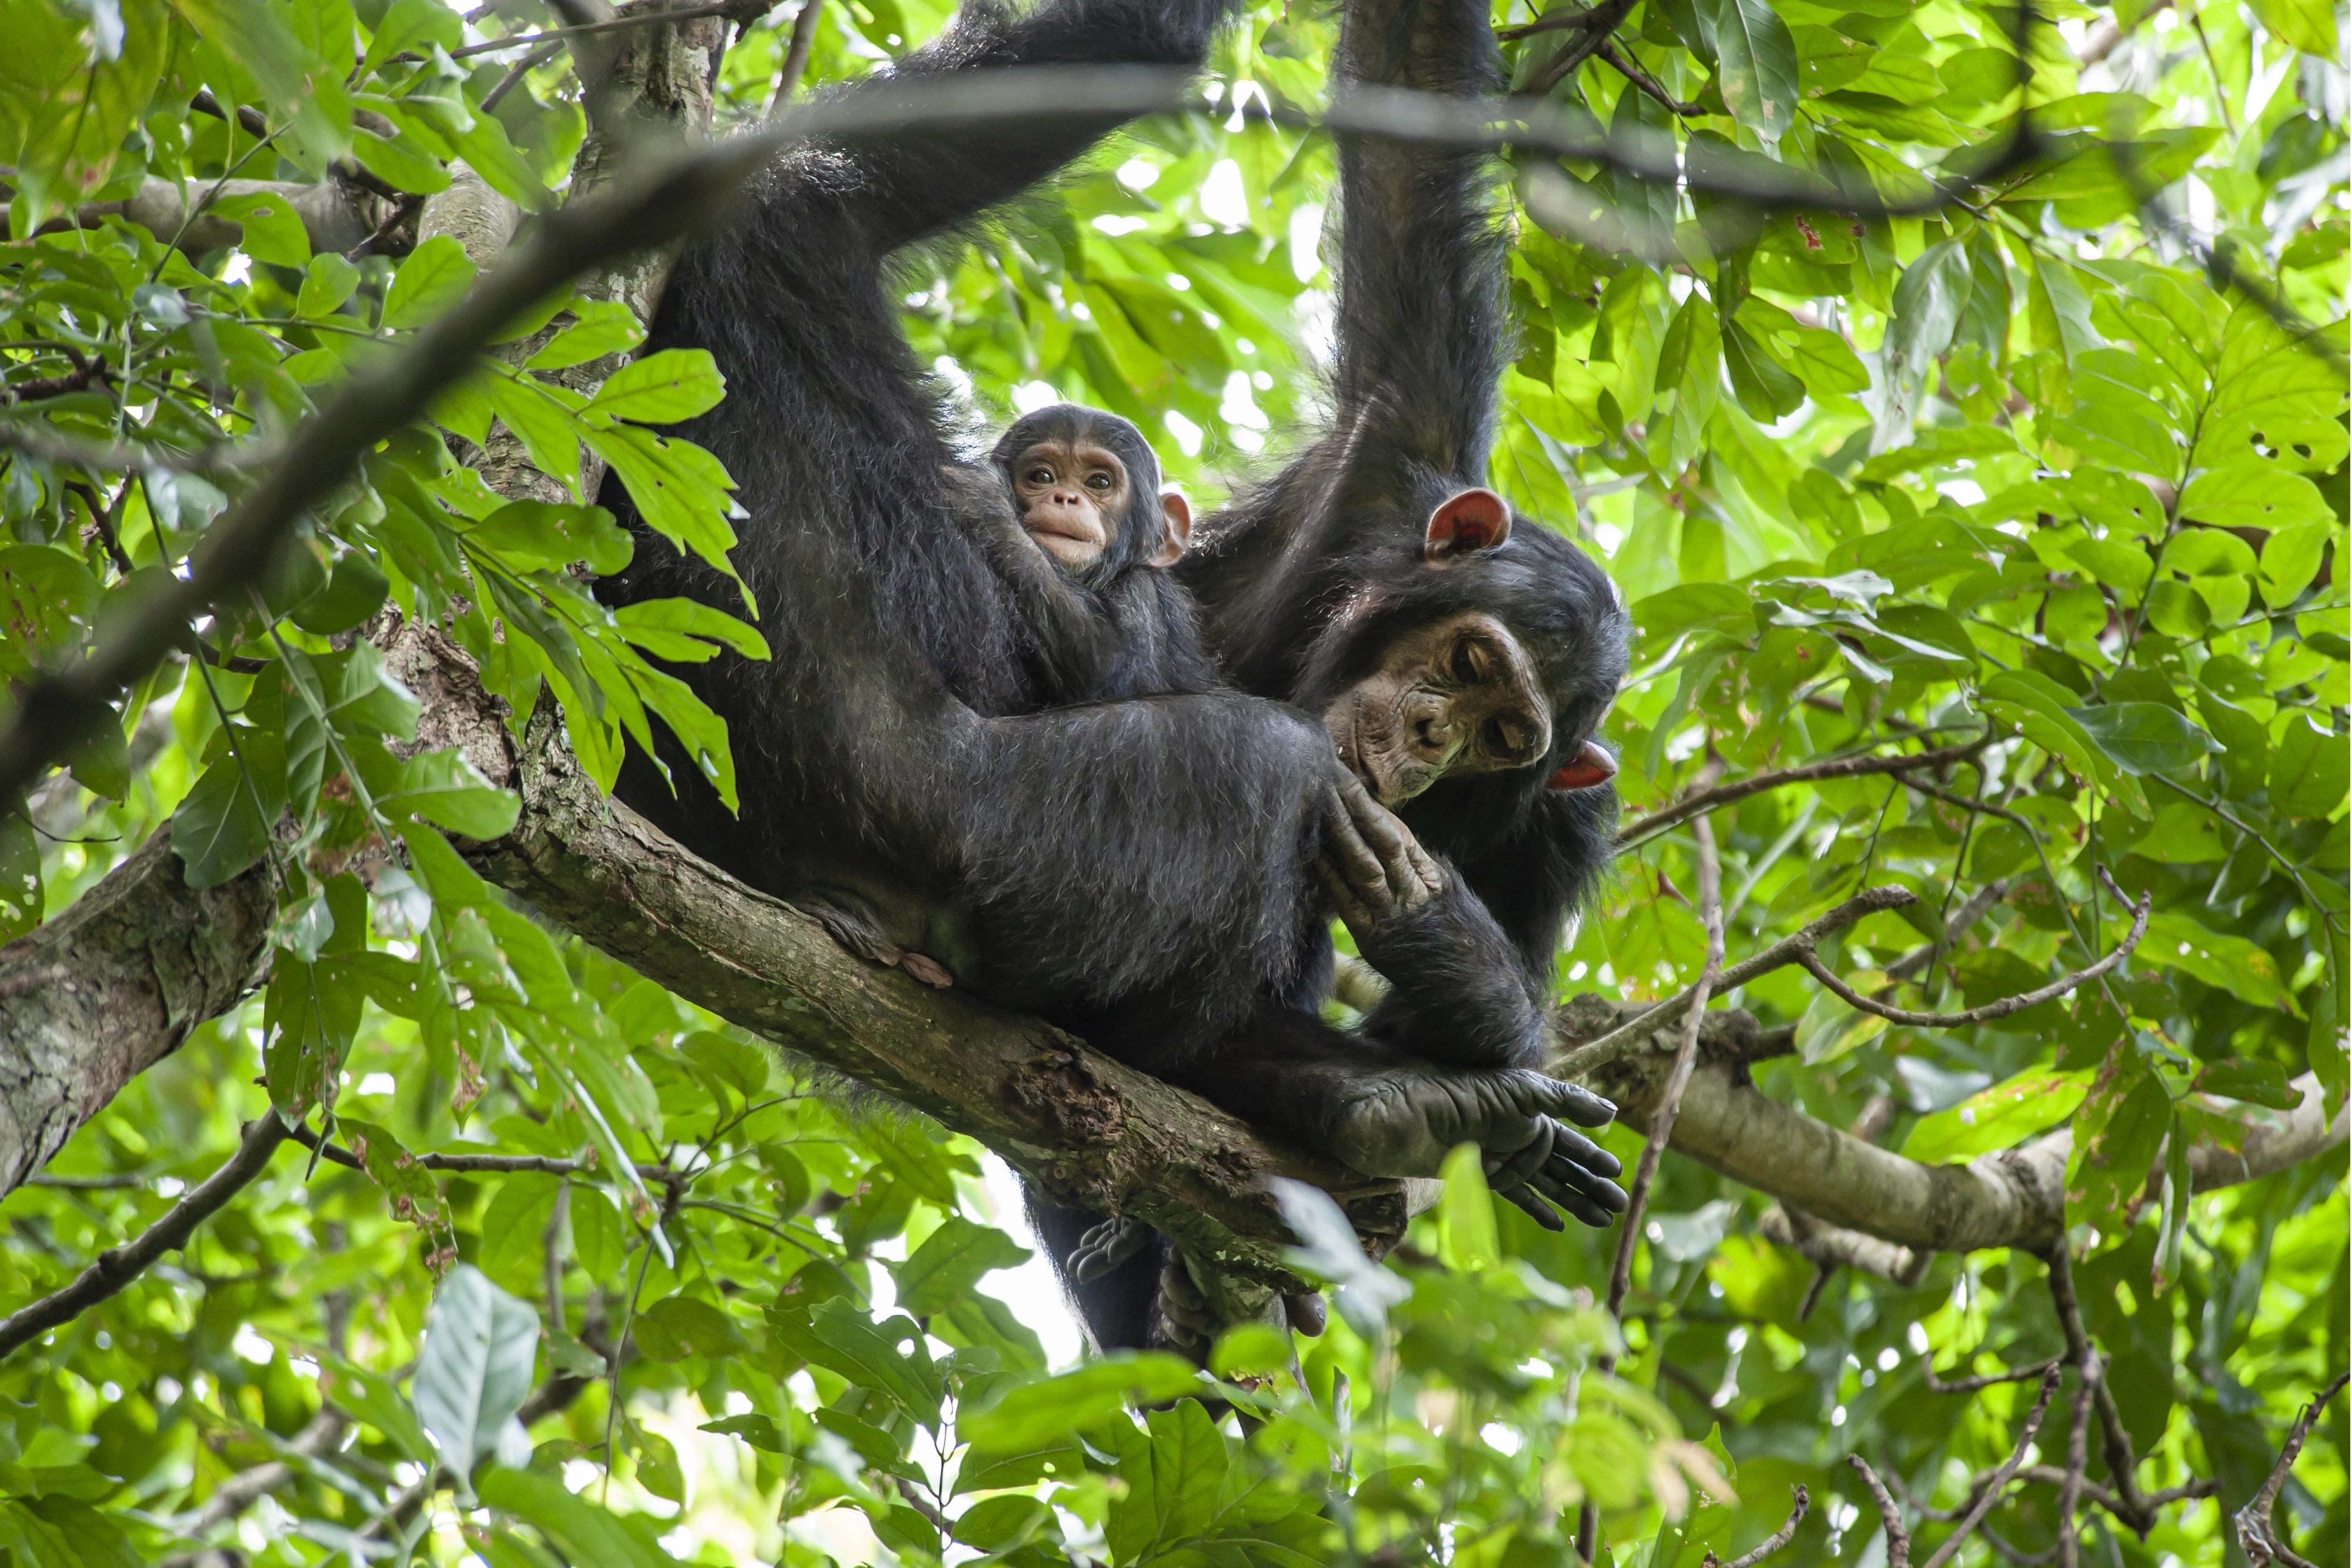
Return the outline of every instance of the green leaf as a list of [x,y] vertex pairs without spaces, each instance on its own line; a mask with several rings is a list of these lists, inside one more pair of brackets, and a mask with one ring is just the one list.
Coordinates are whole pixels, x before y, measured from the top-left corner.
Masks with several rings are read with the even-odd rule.
[[488,379],[482,389],[500,419],[523,444],[535,467],[577,497],[580,493],[580,437],[588,433],[571,410],[531,377],[499,377]]
[[[419,195],[435,194],[448,188],[452,180],[447,171],[438,160],[361,126],[351,132],[352,155],[363,168],[397,190]],[[450,235],[435,236],[456,243]]]
[[[172,818],[172,847],[184,863],[184,878],[190,888],[199,890],[222,885],[260,861],[270,844],[270,826],[284,803],[283,759],[274,779],[267,768],[257,765],[250,779],[236,754],[225,751],[205,772]],[[239,743],[250,761],[267,748],[253,731],[246,731]]]
[[239,248],[257,260],[295,268],[306,267],[313,258],[308,235],[289,198],[273,192],[224,197],[213,204],[213,211],[220,216],[238,221],[242,231]]
[[360,279],[359,269],[339,254],[328,253],[310,257],[306,275],[298,295],[296,311],[302,318],[316,319],[331,316],[352,297]]
[[[943,1386],[924,1346],[922,1332],[907,1316],[895,1316],[878,1327],[856,1304],[836,1297],[803,1310],[780,1309],[770,1312],[771,1334],[802,1359],[831,1370],[856,1385],[885,1395],[926,1426],[937,1427]],[[966,1435],[977,1442],[979,1434],[965,1427]]]
[[714,455],[688,443],[667,439],[634,424],[587,430],[586,442],[622,478],[646,522],[677,547],[689,549],[731,579],[736,575],[729,555],[737,539],[729,522],[734,482]]
[[533,1526],[561,1546],[572,1563],[597,1564],[597,1568],[674,1568],[676,1560],[615,1514],[567,1489],[557,1476],[517,1469],[499,1469],[483,1477],[479,1490],[481,1502]]
[[516,501],[504,505],[465,534],[467,547],[490,552],[519,570],[562,570],[572,562],[583,561],[598,576],[611,576],[627,566],[634,548],[629,536],[602,507],[555,505],[533,501]]
[[425,240],[401,264],[384,300],[382,325],[395,329],[419,328],[439,318],[466,295],[475,278],[476,267],[455,235],[440,235]]
[[700,660],[710,656],[709,652],[696,652],[678,646],[689,639],[708,639],[751,659],[765,660],[772,656],[766,640],[750,624],[692,599],[642,600],[615,608],[614,617],[625,638],[662,658]]
[[2286,719],[2274,744],[2269,775],[2272,809],[2287,816],[2312,819],[2330,818],[2344,804],[2352,783],[2352,764],[2344,736],[2317,730],[2307,715],[2296,714]]
[[1977,706],[1986,712],[2019,727],[2028,740],[2070,765],[2073,771],[2092,780],[2126,804],[2136,816],[2147,816],[2144,796],[2134,777],[2120,771],[2074,716],[2074,695],[2044,675],[2031,670],[2001,672],[1981,686]]
[[461,1264],[451,1270],[436,1291],[412,1386],[412,1400],[421,1427],[430,1436],[465,1497],[471,1491],[465,1479],[479,1459],[495,1453],[503,1465],[519,1466],[529,1461],[530,1445],[514,1416],[533,1386],[541,1327],[536,1310],[501,1291],[472,1265]]
[[2336,9],[2330,0],[2253,0],[2254,8],[2266,29],[2279,39],[2308,54],[2334,62],[2338,57]]
[[[316,1353],[320,1366],[320,1390],[331,1402],[361,1422],[374,1427],[412,1461],[429,1462],[435,1455],[426,1435],[390,1375],[367,1370],[340,1357]],[[350,1138],[352,1123],[342,1127],[344,1137]]]
[[902,1263],[891,1266],[901,1308],[919,1318],[945,1311],[973,1291],[982,1277],[994,1270],[1014,1267],[1031,1257],[1030,1252],[996,1229],[951,1215]]
[[627,305],[615,301],[584,300],[573,303],[574,322],[550,340],[526,363],[528,369],[551,371],[568,368],[635,348],[646,336],[645,329]]
[[1485,1178],[1480,1147],[1474,1144],[1463,1144],[1448,1153],[1441,1171],[1444,1186],[1437,1211],[1441,1259],[1451,1270],[1474,1270],[1499,1266],[1501,1254],[1492,1197]]
[[364,750],[353,752],[374,793],[378,809],[394,821],[415,818],[470,839],[488,842],[511,831],[520,813],[520,798],[488,783],[461,749],[422,752],[404,759],[391,759],[384,753],[373,759]]
[[673,423],[688,420],[716,406],[724,396],[724,381],[709,352],[698,350],[667,350],[626,364],[605,381],[590,405],[591,412],[643,423]]
[[0,943],[10,941],[34,929],[43,918],[44,905],[39,841],[27,813],[21,807],[0,817]]
[[1735,323],[1722,336],[1723,362],[1737,398],[1750,416],[1763,423],[1772,423],[1792,413],[1805,401],[1806,389],[1798,378],[1777,363],[1742,327]]
[[2261,556],[2259,581],[2264,602],[2273,608],[2284,608],[2294,603],[2313,582],[2328,545],[2337,533],[2331,521],[2315,521],[2279,528],[2263,545]]
[[2122,1209],[2143,1187],[2171,1120],[2171,1104],[2160,1082],[2126,1042],[2116,1046],[2115,1061],[2102,1070],[2081,1110],[2066,1178],[2064,1206],[2069,1224],[2086,1223],[2107,1234],[2117,1234],[2129,1228]]
[[1725,103],[1735,116],[1767,142],[1778,142],[1792,125],[1799,99],[1798,64],[1794,40],[1786,24],[1765,0],[1696,0],[1708,20],[1717,56],[1717,78]]
[[958,1430],[975,1445],[998,1455],[1041,1448],[1066,1434],[1091,1427],[1123,1408],[1130,1398],[1141,1404],[1171,1399],[1202,1386],[1197,1369],[1178,1356],[1160,1352],[1125,1352],[1109,1354],[1061,1375],[1013,1389],[981,1409],[962,1413]]
[[2129,701],[2069,708],[2069,713],[2106,756],[2126,772],[2137,775],[2168,772],[2189,767],[2205,756],[2221,751],[2223,747],[2172,707],[2152,702]]
[[1203,1532],[1212,1521],[1230,1463],[1225,1440],[1198,1401],[1187,1399],[1149,1414],[1145,1431],[1118,1430],[1121,1474],[1129,1485],[1126,1495],[1112,1500],[1107,1534],[1118,1561],[1143,1560],[1155,1544],[1171,1543]]
[[730,1317],[721,1308],[697,1297],[674,1294],[643,1310],[637,1320],[638,1343],[646,1354],[658,1361],[674,1362],[690,1355],[716,1359],[743,1353],[747,1343]]
[[265,999],[265,1071],[273,1103],[292,1122],[301,1121],[317,1105],[331,1099],[336,1077],[359,1025],[364,992],[352,982],[341,959],[302,962],[282,950],[275,960]]
[[1909,1133],[1900,1151],[1905,1157],[1926,1164],[1961,1163],[1989,1153],[2011,1147],[2072,1116],[2088,1091],[2093,1075],[2089,1071],[2062,1072],[2034,1068],[1977,1093],[1960,1104],[1921,1119]]
[[2291,1111],[2301,1103],[2302,1092],[2292,1085],[2284,1069],[2276,1062],[2237,1059],[2209,1064],[2200,1072],[2192,1087],[2194,1091],[2281,1111]]
[[2287,528],[2301,524],[2333,525],[2336,517],[2316,486],[2310,479],[2273,464],[2248,463],[2201,470],[2190,478],[2179,497],[2178,513],[2183,518],[2227,528]]
[[2173,968],[2258,1007],[2275,1008],[2302,1016],[2282,981],[2277,962],[2266,949],[2249,940],[2212,932],[2184,913],[2160,909],[2151,915],[2145,937],[2134,956],[2135,962]]

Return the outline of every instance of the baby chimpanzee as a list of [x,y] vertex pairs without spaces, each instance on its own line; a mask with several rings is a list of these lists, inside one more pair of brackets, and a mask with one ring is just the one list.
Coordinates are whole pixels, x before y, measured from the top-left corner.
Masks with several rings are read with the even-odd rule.
[[1022,639],[1041,707],[1055,707],[1207,690],[1217,683],[1214,667],[1202,650],[1192,600],[1166,572],[1186,547],[1192,522],[1189,506],[1179,493],[1161,494],[1157,457],[1137,426],[1122,417],[1084,406],[1062,402],[1030,413],[1007,429],[984,464],[948,469],[952,503],[995,571],[1013,591],[1020,608]]

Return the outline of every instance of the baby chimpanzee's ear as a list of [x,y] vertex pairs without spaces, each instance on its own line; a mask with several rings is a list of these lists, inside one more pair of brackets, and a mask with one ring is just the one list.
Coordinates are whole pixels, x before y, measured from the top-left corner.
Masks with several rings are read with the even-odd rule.
[[1192,526],[1192,516],[1189,502],[1181,492],[1171,489],[1159,497],[1163,524],[1159,540],[1149,558],[1149,565],[1163,570],[1172,565],[1188,547]]
[[1424,540],[1424,559],[1433,565],[1449,564],[1501,545],[1508,537],[1511,526],[1509,507],[1496,493],[1484,488],[1469,488],[1453,496],[1432,511]]
[[1586,740],[1549,779],[1548,788],[1558,790],[1575,790],[1591,788],[1609,781],[1619,770],[1615,758],[1597,741]]

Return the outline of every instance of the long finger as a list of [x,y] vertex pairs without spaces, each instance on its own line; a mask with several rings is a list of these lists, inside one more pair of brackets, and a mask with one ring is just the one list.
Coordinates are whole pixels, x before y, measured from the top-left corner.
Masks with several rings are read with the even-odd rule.
[[1528,1185],[1523,1184],[1498,1190],[1498,1195],[1520,1209],[1542,1228],[1554,1232],[1565,1231],[1565,1224]]
[[1377,856],[1392,895],[1416,901],[1427,891],[1413,856],[1426,862],[1409,829],[1358,783],[1352,790],[1343,790],[1343,798],[1350,808],[1353,829]]
[[1558,1207],[1592,1228],[1607,1228],[1612,1222],[1612,1215],[1585,1197],[1541,1174],[1528,1185]]
[[1382,861],[1360,833],[1358,825],[1346,812],[1333,818],[1326,833],[1328,857],[1361,899],[1385,898],[1388,891],[1387,875]]
[[1631,1201],[1622,1188],[1604,1176],[1556,1154],[1538,1174],[1548,1180],[1557,1182],[1580,1193],[1612,1213],[1624,1212]]
[[1584,1168],[1603,1176],[1612,1177],[1622,1175],[1623,1167],[1618,1157],[1573,1129],[1555,1123],[1557,1129],[1551,1152],[1555,1158],[1565,1158]]
[[1528,1111],[1546,1113],[1582,1126],[1603,1126],[1614,1120],[1617,1109],[1614,1103],[1580,1086],[1529,1071],[1528,1083],[1518,1103]]
[[1369,929],[1372,924],[1368,912],[1357,896],[1354,889],[1328,856],[1316,862],[1315,870],[1336,915],[1353,932]]
[[1491,1188],[1498,1190],[1517,1186],[1546,1166],[1552,1157],[1557,1132],[1566,1131],[1549,1118],[1539,1118],[1536,1124],[1536,1134],[1528,1144],[1507,1155],[1491,1156],[1487,1162],[1486,1176]]

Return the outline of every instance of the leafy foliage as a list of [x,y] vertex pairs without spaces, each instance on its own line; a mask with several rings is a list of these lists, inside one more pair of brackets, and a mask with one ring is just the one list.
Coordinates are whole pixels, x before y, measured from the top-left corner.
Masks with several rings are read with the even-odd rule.
[[[2010,1448],[2030,1385],[1936,1396],[1920,1374],[2028,1365],[2064,1348],[2039,1260],[2002,1250],[1937,1259],[1916,1285],[1835,1277],[1753,1234],[1767,1197],[1675,1157],[1664,1164],[1622,1328],[1597,1311],[1615,1237],[1538,1232],[1460,1162],[1395,1262],[1373,1267],[1297,1196],[1304,1263],[1345,1287],[1321,1340],[1237,1330],[1212,1360],[1243,1428],[1178,1396],[1203,1375],[1165,1355],[1048,1364],[1035,1273],[972,1144],[829,1098],[759,1045],[509,905],[445,839],[495,837],[517,809],[454,750],[416,749],[417,705],[362,632],[387,612],[443,625],[522,725],[546,687],[596,778],[665,724],[732,799],[724,726],[653,664],[765,649],[745,620],[682,602],[606,612],[583,586],[630,551],[585,481],[610,467],[670,545],[725,563],[732,484],[709,455],[655,432],[724,395],[708,357],[671,351],[593,377],[644,337],[625,302],[550,298],[417,428],[375,449],[278,572],[121,704],[119,720],[0,825],[0,936],[67,909],[141,841],[164,831],[196,886],[268,868],[280,902],[268,987],[121,1093],[5,1212],[0,1301],[44,1295],[158,1216],[269,1106],[323,1124],[345,1158],[284,1159],[171,1261],[0,1368],[0,1551],[18,1565],[155,1562],[201,1542],[272,1563],[1048,1562],[1555,1564],[1588,1499],[1613,1563],[1667,1568],[1760,1542],[1801,1481],[1818,1500],[1787,1560],[1876,1559],[1854,1451],[1946,1508]],[[2331,1109],[2347,1094],[2346,91],[2332,8],[2290,0],[2243,8],[1645,0],[1614,46],[1658,92],[1600,57],[1559,76],[1556,29],[1506,45],[1512,82],[1603,127],[1822,170],[1918,215],[1769,214],[1591,163],[1517,155],[1508,216],[1520,354],[1504,383],[1495,483],[1603,559],[1633,603],[1642,644],[1613,721],[1629,800],[1662,804],[1715,760],[1739,775],[1892,747],[1986,743],[1958,766],[1780,787],[1717,814],[1734,955],[1771,942],[1864,884],[1900,883],[1921,902],[1855,926],[1824,959],[1868,992],[1979,887],[2004,889],[1984,925],[1902,982],[1915,1009],[1974,1007],[2089,964],[2126,926],[2096,869],[2154,903],[2147,940],[2106,984],[1972,1030],[1891,1028],[1780,970],[1731,999],[1795,1034],[1764,1091],[1839,1126],[1891,1096],[1887,1145],[1927,1163],[1972,1159],[2069,1124],[2074,1285],[2151,1488],[2213,1477],[2224,1500],[2172,1507],[2145,1541],[2089,1511],[2086,1548],[2120,1568],[2234,1558],[2226,1517],[2261,1485],[2287,1416],[2347,1358],[2343,1156],[2190,1199],[2189,1145],[2238,1145],[2315,1075]],[[15,683],[74,662],[144,575],[183,569],[271,444],[346,377],[388,361],[467,289],[476,265],[448,234],[415,242],[416,205],[465,165],[526,210],[562,197],[585,127],[568,58],[459,51],[523,26],[420,0],[5,0],[0,149],[11,190],[0,270],[0,669]],[[1307,7],[1257,9],[1213,64],[1216,117],[1153,121],[991,235],[911,265],[908,331],[975,427],[1055,395],[1102,403],[1163,433],[1171,473],[1214,492],[1311,416],[1328,346],[1328,138],[1242,120],[1242,106],[1321,101],[1334,23]],[[1559,959],[1560,989],[1662,997],[1699,969],[1690,839],[1645,832]],[[934,0],[849,0],[816,20],[814,76],[852,78],[939,31]],[[2345,1562],[2347,1430],[2326,1416],[2281,1504],[2306,1556]],[[766,109],[792,18],[747,24],[717,67],[722,121]],[[317,248],[296,193],[331,175],[363,205],[364,241]],[[2027,109],[2042,141],[1965,206],[1930,186],[1997,155]],[[2030,1484],[1993,1521],[2021,1551],[2052,1542],[2056,1490]],[[483,477],[511,449],[538,472],[524,488]],[[2040,1439],[2053,1457],[2074,1437],[2062,1401]]]

